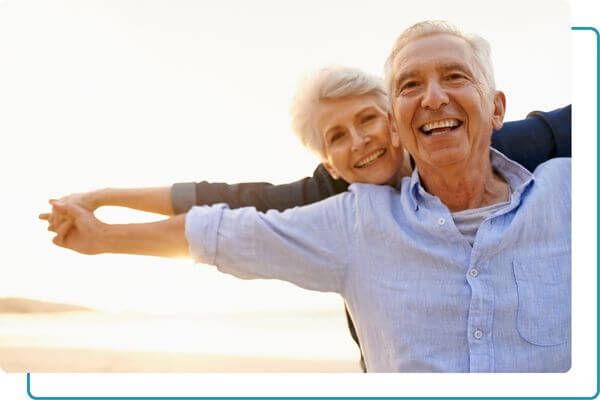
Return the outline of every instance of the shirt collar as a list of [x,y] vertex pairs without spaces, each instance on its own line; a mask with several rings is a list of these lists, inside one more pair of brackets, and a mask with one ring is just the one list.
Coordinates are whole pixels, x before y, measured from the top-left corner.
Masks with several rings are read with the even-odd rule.
[[[490,159],[492,166],[508,183],[510,187],[513,199],[511,200],[519,200],[522,194],[534,181],[534,175],[524,167],[508,158],[494,148],[490,148]],[[406,177],[402,180],[409,180],[409,188],[408,192],[411,206],[415,211],[419,209],[419,204],[425,201],[427,197],[435,197],[425,191],[420,182],[420,176],[416,167],[410,177]]]

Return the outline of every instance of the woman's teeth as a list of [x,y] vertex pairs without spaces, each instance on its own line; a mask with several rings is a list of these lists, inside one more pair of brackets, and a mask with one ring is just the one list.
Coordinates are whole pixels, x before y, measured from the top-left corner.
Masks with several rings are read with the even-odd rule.
[[385,149],[381,149],[356,163],[355,166],[357,168],[363,168],[374,162],[374,161],[382,156],[383,156],[386,151]]

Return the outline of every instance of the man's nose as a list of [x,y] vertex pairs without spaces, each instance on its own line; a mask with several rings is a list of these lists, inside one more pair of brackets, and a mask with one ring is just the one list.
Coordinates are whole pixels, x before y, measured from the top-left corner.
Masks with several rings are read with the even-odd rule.
[[429,82],[426,87],[422,100],[422,107],[428,109],[437,110],[442,106],[448,104],[449,100],[448,96],[444,88],[437,82]]
[[371,135],[367,133],[361,131],[357,129],[351,129],[350,132],[352,139],[352,151],[356,151],[360,149],[369,143],[370,143],[371,139]]

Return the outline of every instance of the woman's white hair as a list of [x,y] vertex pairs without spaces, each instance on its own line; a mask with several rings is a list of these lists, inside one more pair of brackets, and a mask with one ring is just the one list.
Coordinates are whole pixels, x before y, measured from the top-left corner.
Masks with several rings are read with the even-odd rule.
[[384,110],[389,111],[389,101],[382,78],[368,74],[358,69],[339,66],[330,66],[321,69],[308,76],[301,83],[292,102],[290,110],[292,127],[293,131],[307,148],[314,152],[322,159],[326,159],[324,141],[321,133],[318,129],[316,120],[317,108],[321,100],[360,96],[371,94],[376,96],[378,103]]
[[463,39],[468,43],[472,50],[475,62],[481,74],[483,81],[487,86],[488,93],[495,91],[495,82],[491,57],[491,49],[489,43],[483,38],[477,35],[464,33],[448,22],[444,21],[423,21],[411,26],[402,32],[397,39],[385,64],[385,72],[386,86],[391,96],[393,96],[394,84],[393,77],[393,63],[396,56],[403,48],[411,42],[426,36],[437,34],[450,34]]

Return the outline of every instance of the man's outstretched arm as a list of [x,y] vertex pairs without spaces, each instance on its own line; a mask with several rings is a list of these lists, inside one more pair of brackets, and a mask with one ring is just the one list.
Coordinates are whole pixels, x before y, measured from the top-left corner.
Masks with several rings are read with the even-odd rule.
[[224,205],[212,207],[194,207],[190,212],[158,222],[129,224],[106,224],[96,219],[93,213],[75,204],[53,202],[52,214],[59,214],[72,221],[72,226],[66,231],[57,228],[53,244],[85,254],[115,253],[167,257],[193,257],[195,261],[218,266],[219,270],[242,278],[270,278],[286,280],[311,290],[342,292],[346,273],[353,253],[354,225],[340,222],[354,220],[359,214],[354,193],[349,193],[344,196],[337,196],[315,205],[282,212],[261,213],[249,208],[230,210]]
[[164,257],[190,257],[185,234],[185,214],[179,215],[159,222],[132,224],[106,224],[100,221],[88,210],[75,204],[57,201],[52,203],[53,207],[52,213],[63,217],[71,221],[70,226],[63,225],[55,230],[50,228],[57,234],[53,240],[54,244],[85,254],[115,253],[145,255]]

